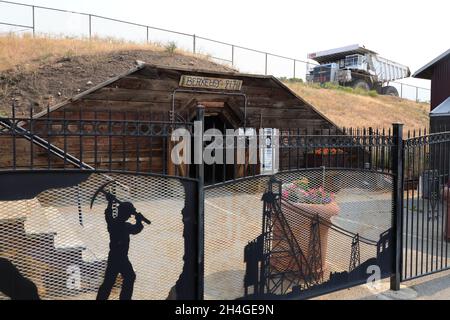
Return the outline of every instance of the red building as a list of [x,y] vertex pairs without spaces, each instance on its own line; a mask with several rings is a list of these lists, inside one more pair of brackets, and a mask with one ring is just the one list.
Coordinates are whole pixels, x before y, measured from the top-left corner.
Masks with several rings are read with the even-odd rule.
[[444,53],[430,62],[413,74],[413,77],[422,79],[426,79],[431,80],[431,111],[432,111],[450,97],[450,49]]
[[431,80],[431,101],[430,124],[430,128],[432,132],[441,132],[450,130],[450,49],[445,52],[417,71],[412,77]]

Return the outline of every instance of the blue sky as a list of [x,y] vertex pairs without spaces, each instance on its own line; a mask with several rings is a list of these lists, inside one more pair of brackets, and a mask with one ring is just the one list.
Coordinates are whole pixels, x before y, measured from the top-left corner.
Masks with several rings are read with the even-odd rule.
[[[229,0],[225,1],[185,0],[144,1],[140,0],[117,1],[113,0],[16,0],[19,2],[91,13],[199,35],[286,56],[305,59],[307,53],[356,43],[360,43],[389,59],[408,65],[414,71],[450,47],[448,16],[450,9],[450,2],[445,0],[411,1],[394,0],[362,1],[334,1],[330,0],[314,1],[263,0],[255,1]],[[51,13],[41,10],[37,10],[36,26],[44,32],[57,33],[87,34],[87,22],[85,17]],[[94,19],[94,32],[103,35],[135,38],[139,40],[145,39],[145,30],[125,26]],[[0,4],[0,21],[19,21],[24,24],[28,24],[32,21],[29,9]],[[264,57],[246,52],[238,52],[244,65],[239,67],[251,72],[264,67]],[[201,50],[226,59],[230,56],[229,48],[199,40],[198,46]],[[273,60],[271,73],[283,72],[278,70],[292,68],[292,63]],[[174,40],[182,47],[189,47],[192,43],[190,39],[176,36]],[[168,35],[160,32],[152,32],[151,37],[164,42]],[[428,82],[414,81],[414,84],[427,86]]]

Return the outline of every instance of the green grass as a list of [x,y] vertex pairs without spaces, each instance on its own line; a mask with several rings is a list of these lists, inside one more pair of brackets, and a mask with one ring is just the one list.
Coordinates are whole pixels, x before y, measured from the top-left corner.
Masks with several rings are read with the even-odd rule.
[[360,88],[355,89],[351,87],[343,86],[334,83],[326,82],[328,83],[320,84],[310,84],[319,88],[327,89],[341,91],[352,94],[360,95],[364,96],[377,97],[378,93],[374,90],[372,90],[368,91]]

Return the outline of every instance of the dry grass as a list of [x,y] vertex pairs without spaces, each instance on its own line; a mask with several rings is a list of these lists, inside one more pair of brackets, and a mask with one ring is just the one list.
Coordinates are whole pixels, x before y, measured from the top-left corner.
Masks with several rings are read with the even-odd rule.
[[311,104],[331,120],[341,127],[354,128],[359,127],[390,128],[394,122],[402,122],[405,126],[405,133],[409,130],[427,128],[429,125],[429,112],[430,106],[426,103],[418,103],[414,101],[407,100],[394,97],[384,96],[371,97],[358,95],[341,91],[329,89],[323,89],[314,87],[299,83],[286,83],[292,90]]
[[[0,36],[0,72],[16,68],[18,73],[22,74],[38,72],[42,66],[48,65],[63,58],[86,56],[92,61],[96,55],[99,60],[106,58],[102,55],[123,51],[131,51],[146,50],[150,52],[160,52],[167,57],[167,64],[174,64],[178,54],[198,58],[197,61],[209,60],[207,55],[195,55],[172,47],[170,53],[166,45],[153,43],[147,44],[140,44],[114,39],[104,39],[96,38],[91,40],[62,37],[52,37],[45,35],[41,35],[34,38],[30,35],[21,35],[7,34]],[[428,127],[429,121],[428,113],[430,105],[391,97],[381,96],[374,97],[358,95],[339,90],[323,89],[299,83],[288,83],[287,85],[331,120],[341,127],[361,127],[390,128],[393,122],[401,122],[405,124],[405,130],[423,128]],[[17,89],[17,84],[10,85],[4,81],[5,85],[0,86],[0,96],[8,97],[11,90]],[[36,81],[42,83],[42,78],[36,77]],[[27,87],[34,85],[27,82]],[[58,88],[59,91],[66,88]]]
[[[86,55],[94,55],[118,51],[133,50],[168,51],[165,45],[156,43],[142,44],[109,38],[104,38],[84,39],[65,37],[54,37],[46,35],[39,35],[34,38],[29,34],[18,35],[12,34],[0,35],[0,71],[11,69],[19,65],[26,70],[34,69],[32,68],[62,57],[70,57]],[[193,54],[176,48],[172,53],[193,56]],[[208,56],[200,55],[194,55],[197,57],[208,59]]]

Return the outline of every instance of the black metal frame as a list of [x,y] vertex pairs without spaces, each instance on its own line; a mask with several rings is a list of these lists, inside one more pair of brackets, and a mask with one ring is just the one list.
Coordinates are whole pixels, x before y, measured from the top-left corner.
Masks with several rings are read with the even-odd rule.
[[[0,118],[0,138],[7,138],[11,145],[11,153],[5,155],[11,158],[10,166],[1,168],[2,171],[15,171],[19,170],[47,172],[80,170],[101,173],[134,173],[183,179],[197,182],[198,217],[197,221],[198,261],[197,268],[198,290],[198,299],[203,299],[204,249],[204,191],[212,188],[261,177],[254,165],[249,166],[244,176],[216,184],[205,186],[203,165],[196,165],[196,176],[181,177],[176,167],[173,176],[168,174],[167,161],[167,144],[171,131],[178,128],[183,128],[194,134],[194,126],[193,122],[153,121],[142,120],[141,114],[136,113],[133,120],[114,120],[111,111],[101,112],[94,111],[91,119],[84,117],[80,110],[79,119],[69,119],[64,111],[61,117],[51,117],[49,112],[45,117],[35,118],[31,109],[28,117],[17,117],[14,105],[10,117]],[[302,129],[279,129],[278,144],[280,163],[279,173],[328,169],[373,172],[392,176],[394,183],[393,224],[395,246],[393,267],[395,271],[391,278],[391,288],[398,290],[402,281],[450,268],[443,260],[443,241],[441,245],[441,261],[432,268],[418,271],[418,252],[415,258],[416,272],[412,273],[414,259],[403,250],[411,245],[409,232],[419,224],[410,225],[413,221],[409,215],[412,208],[411,200],[419,202],[417,196],[409,192],[418,183],[421,172],[428,168],[441,170],[436,178],[440,181],[439,188],[443,189],[449,179],[450,161],[445,154],[450,148],[450,131],[428,134],[424,131],[409,133],[404,141],[402,125],[396,123],[391,130],[356,129],[328,130],[319,129],[312,133]],[[126,138],[136,138],[135,159],[135,167],[131,170],[124,165],[119,169],[113,167],[113,158],[117,150],[113,150],[112,139],[121,139],[125,144]],[[155,156],[152,150],[143,150],[138,139],[149,139],[151,147],[156,139],[162,139],[163,162],[161,172],[152,172],[152,162]],[[25,139],[31,144],[27,163],[19,163],[19,156],[24,159],[23,150],[18,149],[18,139]],[[91,138],[94,142],[93,154],[87,156],[85,143],[87,138]],[[121,156],[119,162],[125,163],[128,157],[126,145],[120,150]],[[204,108],[198,106],[196,119],[203,122],[204,116]],[[146,155],[148,159],[149,171],[140,167],[141,160]],[[436,204],[440,209],[444,207],[443,197],[438,197]],[[106,155],[106,160],[99,165],[100,156]],[[100,145],[107,149],[102,154],[98,150]],[[42,156],[47,158],[46,164],[42,166]],[[60,146],[51,143],[58,138]],[[70,141],[77,141],[77,147],[72,146]],[[433,231],[431,237],[434,241],[438,242]],[[41,163],[37,164],[38,149]],[[54,162],[53,158],[59,158],[60,164]],[[440,219],[444,219],[446,215],[442,211]],[[445,226],[442,222],[439,226],[443,229]],[[102,112],[103,120],[99,117]]]
[[402,281],[413,279],[450,269],[448,261],[448,243],[449,239],[448,224],[450,195],[448,189],[450,185],[450,131],[445,127],[435,128],[433,133],[429,133],[425,130],[408,132],[407,137],[404,141],[404,162],[403,167],[404,181],[402,202],[404,206],[402,226],[403,240],[401,261],[402,265],[401,271]]

